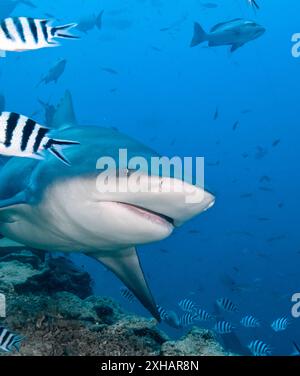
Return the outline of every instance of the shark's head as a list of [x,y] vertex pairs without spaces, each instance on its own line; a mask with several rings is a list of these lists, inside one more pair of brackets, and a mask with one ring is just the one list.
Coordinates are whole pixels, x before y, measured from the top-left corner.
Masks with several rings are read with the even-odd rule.
[[[83,176],[72,178],[70,185],[63,182],[50,191],[55,195],[51,199],[59,210],[68,213],[68,217],[72,219],[72,223],[76,222],[75,228],[85,228],[83,234],[89,233],[87,239],[91,239],[91,248],[94,241],[98,249],[101,242],[102,249],[118,249],[158,241],[167,237],[173,232],[174,228],[180,226],[190,219],[211,207],[214,202],[214,196],[201,188],[189,184],[177,179],[167,177],[149,176],[147,174],[126,172],[126,176],[104,177],[100,172],[98,176],[87,177]],[[150,184],[152,190],[147,190]]]

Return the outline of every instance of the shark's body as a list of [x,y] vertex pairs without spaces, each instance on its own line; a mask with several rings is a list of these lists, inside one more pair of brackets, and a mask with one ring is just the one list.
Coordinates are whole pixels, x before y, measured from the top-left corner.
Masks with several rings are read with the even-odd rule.
[[[0,172],[0,232],[3,237],[2,246],[21,244],[32,248],[50,251],[82,252],[96,258],[112,271],[131,289],[144,305],[155,317],[159,318],[156,306],[146,282],[134,246],[160,240],[170,235],[175,227],[210,207],[214,200],[213,196],[199,188],[193,188],[195,194],[204,194],[203,200],[196,204],[186,204],[185,193],[167,193],[159,191],[155,193],[100,193],[96,186],[100,171],[96,169],[97,160],[104,155],[118,160],[119,149],[128,149],[128,157],[143,156],[148,160],[157,154],[147,147],[112,129],[97,127],[71,127],[64,123],[58,131],[59,136],[78,140],[81,145],[64,150],[72,165],[68,167],[51,157],[44,161],[16,158],[10,159]],[[72,106],[68,103],[59,109],[64,119],[75,119],[65,108]],[[170,180],[169,178],[157,177],[153,180],[160,186]],[[149,175],[141,174],[141,183]],[[171,179],[175,184],[181,184],[176,179]],[[56,121],[61,121],[56,115]]]

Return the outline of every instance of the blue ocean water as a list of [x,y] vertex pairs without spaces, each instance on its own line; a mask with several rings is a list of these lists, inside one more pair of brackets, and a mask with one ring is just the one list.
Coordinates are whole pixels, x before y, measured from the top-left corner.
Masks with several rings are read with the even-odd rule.
[[[138,248],[142,263],[154,296],[159,304],[180,313],[178,302],[184,298],[192,299],[209,312],[213,312],[215,299],[224,296],[230,298],[239,307],[239,312],[228,318],[235,324],[245,315],[250,314],[262,320],[264,325],[256,330],[239,327],[234,331],[244,346],[254,339],[260,339],[272,346],[274,354],[287,355],[292,353],[292,341],[300,342],[300,320],[291,317],[292,295],[300,290],[298,271],[299,256],[298,203],[299,180],[297,164],[299,138],[298,109],[299,69],[300,59],[293,58],[291,36],[300,31],[298,21],[299,1],[289,0],[288,4],[271,0],[257,0],[261,8],[256,12],[243,0],[213,0],[217,8],[207,9],[200,0],[61,0],[57,2],[40,0],[33,9],[21,3],[12,13],[18,16],[43,17],[48,12],[64,23],[75,22],[86,16],[97,14],[104,9],[102,30],[94,29],[81,36],[79,41],[64,41],[62,47],[26,53],[12,53],[0,61],[1,93],[5,96],[7,110],[35,116],[42,124],[44,117],[38,99],[56,104],[68,88],[72,92],[78,123],[114,127],[152,147],[163,155],[187,157],[205,156],[205,186],[216,195],[216,203],[213,208],[186,224],[165,241]],[[239,17],[251,19],[266,27],[266,34],[230,55],[227,47],[210,48],[189,47],[193,32],[193,22],[197,21],[207,30],[217,23]],[[84,256],[73,256],[94,277],[95,294],[113,296],[129,311],[149,316],[139,303],[129,303],[120,296],[120,282],[97,263]],[[36,86],[41,78],[60,58],[67,59],[66,70],[57,83]],[[292,323],[287,330],[276,333],[269,327],[273,320],[287,315]],[[176,338],[188,330],[173,330],[162,324],[162,328]],[[233,130],[235,121],[239,121],[237,129]],[[218,119],[213,118],[218,108]]]

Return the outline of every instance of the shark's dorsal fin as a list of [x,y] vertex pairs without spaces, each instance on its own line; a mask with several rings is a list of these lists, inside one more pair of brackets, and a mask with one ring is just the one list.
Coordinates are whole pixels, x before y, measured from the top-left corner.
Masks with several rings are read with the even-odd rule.
[[156,305],[146,281],[140,263],[136,250],[134,247],[119,251],[111,256],[109,252],[100,252],[93,256],[118,276],[123,283],[131,290],[149,312],[160,322],[160,316]]
[[51,128],[54,129],[68,128],[77,125],[77,123],[73,105],[72,95],[71,95],[70,91],[67,90],[64,96],[59,103],[53,116],[53,119],[51,124]]

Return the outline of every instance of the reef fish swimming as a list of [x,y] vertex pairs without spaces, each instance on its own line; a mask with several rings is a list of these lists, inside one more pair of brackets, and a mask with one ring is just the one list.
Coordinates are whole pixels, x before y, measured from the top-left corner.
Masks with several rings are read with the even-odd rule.
[[[175,228],[208,209],[214,204],[214,196],[199,186],[195,186],[174,177],[159,175],[148,175],[148,170],[140,170],[138,175],[139,189],[135,192],[128,190],[120,193],[115,184],[122,184],[127,182],[132,173],[132,169],[126,169],[126,173],[109,180],[110,187],[101,180],[101,164],[98,159],[104,155],[117,163],[111,170],[120,169],[119,160],[120,149],[126,149],[128,160],[141,155],[150,164],[151,158],[160,156],[151,149],[113,129],[94,126],[79,126],[71,123],[70,119],[75,119],[70,93],[67,93],[54,115],[53,140],[56,132],[60,137],[81,142],[78,146],[65,149],[66,157],[72,164],[68,168],[52,156],[40,161],[27,158],[11,158],[0,170],[0,232],[3,237],[0,241],[0,247],[26,247],[53,252],[81,252],[95,258],[119,277],[156,319],[160,322],[160,315],[143,273],[135,246],[158,241],[169,237]],[[145,190],[150,178],[154,188]],[[171,190],[167,187],[176,187]]]
[[19,351],[20,344],[23,339],[24,338],[13,333],[9,330],[3,327],[0,327],[0,350],[4,351],[5,352],[11,352],[14,350]]
[[208,42],[208,46],[212,47],[230,45],[231,47],[231,52],[233,52],[247,43],[262,36],[265,33],[266,29],[255,22],[239,18],[227,22],[223,22],[216,25],[211,29],[209,33],[206,33],[203,29],[200,24],[196,22],[194,25],[194,33],[193,38],[191,43],[191,47],[194,47],[206,41]]
[[50,47],[55,47],[60,45],[54,38],[77,39],[79,38],[68,33],[69,29],[73,28],[78,25],[74,23],[55,27],[50,25],[50,20],[38,19],[23,17],[10,17],[1,21],[0,26],[0,45],[1,57],[6,57],[6,51],[10,51],[19,52],[33,50]]
[[49,138],[46,134],[51,130],[38,124],[33,120],[19,114],[10,112],[2,112],[0,115],[0,155],[32,158],[37,159],[44,159],[42,152],[47,150],[54,155],[64,163],[69,165],[68,161],[58,149],[59,147],[73,145],[78,145],[78,142],[74,141],[60,140]]

